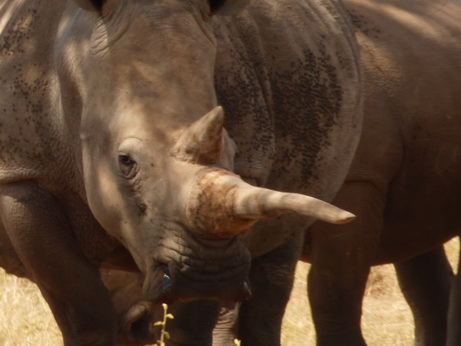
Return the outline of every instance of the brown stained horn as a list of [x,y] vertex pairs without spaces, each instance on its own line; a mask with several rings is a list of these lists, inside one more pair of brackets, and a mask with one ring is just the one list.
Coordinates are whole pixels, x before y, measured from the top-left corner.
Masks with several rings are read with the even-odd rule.
[[286,193],[253,186],[245,182],[239,177],[223,170],[215,169],[204,169],[198,178],[196,187],[190,192],[187,218],[193,229],[202,236],[216,237],[221,238],[243,233],[253,224],[259,220],[278,216],[287,212],[293,212],[311,217],[334,224],[341,224],[349,222],[355,219],[355,215],[316,198],[304,195],[292,193]]

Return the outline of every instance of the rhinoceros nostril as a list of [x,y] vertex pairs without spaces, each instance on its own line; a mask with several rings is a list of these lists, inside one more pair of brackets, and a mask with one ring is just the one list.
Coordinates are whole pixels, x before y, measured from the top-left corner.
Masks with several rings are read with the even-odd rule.
[[160,264],[157,266],[163,273],[162,280],[162,284],[164,288],[164,290],[168,290],[171,286],[172,285],[172,281],[169,269],[167,265],[165,264]]

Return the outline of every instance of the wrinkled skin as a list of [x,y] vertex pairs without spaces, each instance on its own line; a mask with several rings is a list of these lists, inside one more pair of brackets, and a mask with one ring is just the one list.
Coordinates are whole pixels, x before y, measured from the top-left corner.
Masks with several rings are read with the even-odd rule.
[[[293,270],[301,249],[303,232],[316,218],[337,224],[350,221],[354,215],[323,202],[331,200],[343,181],[357,144],[361,127],[361,71],[354,38],[341,6],[334,1],[259,1],[249,5],[243,0],[107,0],[1,1],[0,72],[0,217],[2,221],[0,263],[9,272],[27,277],[36,282],[57,320],[66,345],[110,345],[125,337],[139,343],[150,332],[142,322],[150,304],[176,301],[186,317],[191,309],[179,302],[206,299],[234,302],[247,299],[252,294],[247,280],[252,279],[253,298],[242,304],[241,326],[257,323],[253,331],[241,329],[242,340],[249,344],[277,344],[282,312],[288,298]],[[128,309],[119,307],[115,292],[101,280],[100,267],[139,271],[143,300]],[[205,314],[217,319],[217,304],[208,301]],[[178,335],[177,344],[189,340],[187,332]],[[265,304],[267,293],[278,306]],[[286,279],[288,285],[280,286],[278,277]],[[257,258],[250,273],[251,257]],[[257,316],[270,316],[268,323]]]
[[[361,303],[370,266],[385,263],[395,263],[401,287],[415,315],[417,345],[445,345],[451,272],[441,244],[460,233],[461,181],[458,176],[461,169],[461,100],[459,93],[461,70],[461,23],[461,3],[457,1],[437,1],[347,0],[345,4],[353,18],[365,71],[364,128],[358,150],[345,183],[335,199],[335,203],[357,214],[357,222],[343,227],[340,232],[322,223],[316,223],[307,234],[306,257],[312,264],[308,282],[309,297],[319,345],[365,345],[360,329]],[[459,297],[451,306],[453,318],[449,323],[449,345],[460,345]],[[451,294],[458,295],[461,291],[456,287]]]

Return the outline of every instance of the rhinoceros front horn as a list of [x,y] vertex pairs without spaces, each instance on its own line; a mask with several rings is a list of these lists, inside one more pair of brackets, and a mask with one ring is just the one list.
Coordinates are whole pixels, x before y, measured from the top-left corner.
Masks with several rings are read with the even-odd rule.
[[225,170],[205,168],[189,196],[189,204],[187,210],[187,219],[191,227],[203,237],[222,238],[244,233],[253,224],[259,220],[278,216],[284,213],[292,212],[312,217],[327,222],[337,224],[346,223],[356,218],[353,214],[313,197],[294,193],[286,193],[253,186],[245,182],[239,177]]
[[[223,238],[243,233],[253,224],[261,219],[274,217],[287,212],[293,212],[315,218],[326,222],[339,224],[348,222],[354,219],[355,215],[310,196],[292,193],[286,193],[253,186],[245,182],[239,177],[226,170],[218,168],[204,167],[197,175],[188,196],[186,198],[186,219],[190,229],[204,237],[213,238]],[[222,154],[224,150],[232,154],[230,161],[233,161],[233,152],[231,141],[225,133],[223,126],[224,122],[224,116],[222,108],[218,106],[194,123],[182,133],[170,153],[178,159],[204,165],[215,165],[219,162],[221,167],[230,168],[223,164]]]

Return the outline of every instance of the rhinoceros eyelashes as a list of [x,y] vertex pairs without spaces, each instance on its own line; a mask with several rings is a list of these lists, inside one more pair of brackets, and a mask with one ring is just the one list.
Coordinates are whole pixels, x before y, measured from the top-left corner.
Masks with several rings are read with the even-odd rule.
[[138,170],[136,161],[132,159],[130,155],[126,154],[119,154],[118,158],[119,168],[124,178],[129,179],[133,179],[136,175]]
[[142,142],[137,138],[133,137],[129,137],[122,140],[118,147],[117,156],[117,162],[120,174],[123,178],[128,179],[133,179],[137,174],[139,170],[139,166],[136,158],[139,158],[139,156],[142,151]]

